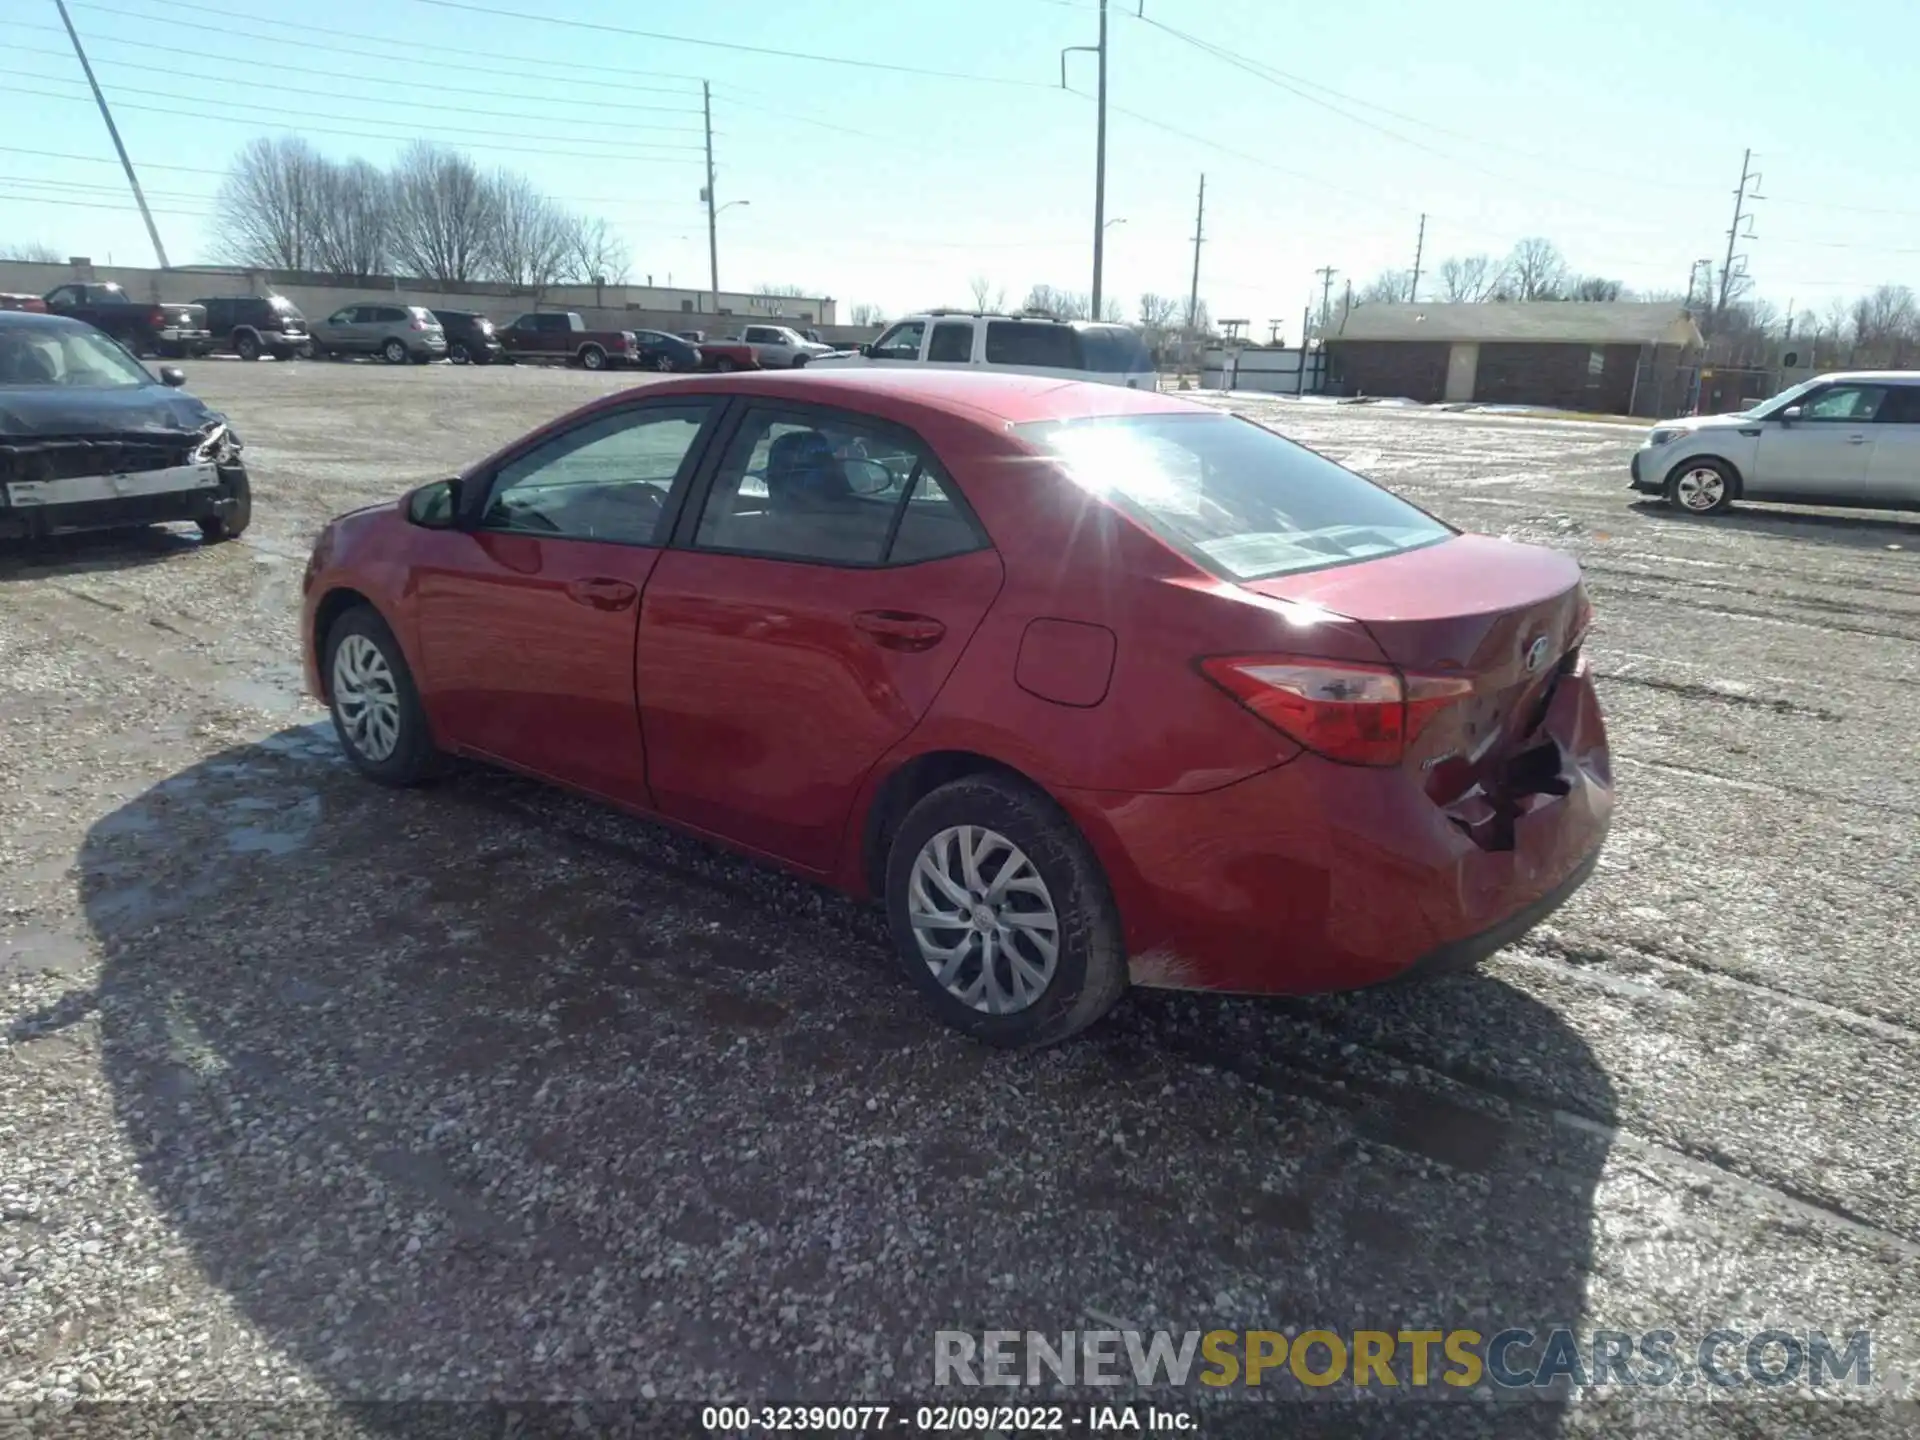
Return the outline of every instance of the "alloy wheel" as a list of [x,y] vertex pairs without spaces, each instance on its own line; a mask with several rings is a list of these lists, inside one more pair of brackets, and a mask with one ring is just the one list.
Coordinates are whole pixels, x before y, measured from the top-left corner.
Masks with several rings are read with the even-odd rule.
[[364,634],[349,634],[340,642],[333,661],[332,698],[349,741],[364,760],[377,764],[392,755],[399,741],[401,718],[400,700],[393,668],[379,646]]
[[982,826],[954,826],[939,831],[926,842],[913,863],[907,895],[908,920],[921,956],[942,988],[966,1006],[990,1014],[1009,1015],[1029,1008],[1044,995],[1053,978],[1059,954],[1060,924],[1048,887],[1029,857],[1004,835]]
[[1725,494],[1725,481],[1718,471],[1708,467],[1695,467],[1685,472],[1676,483],[1676,493],[1683,507],[1689,511],[1702,512],[1712,509],[1720,503]]

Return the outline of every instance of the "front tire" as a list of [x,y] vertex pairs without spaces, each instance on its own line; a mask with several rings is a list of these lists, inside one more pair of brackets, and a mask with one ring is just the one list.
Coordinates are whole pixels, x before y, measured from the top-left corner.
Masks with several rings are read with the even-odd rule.
[[735,362],[728,357],[721,357],[715,361],[714,368],[716,372],[724,374],[733,372],[736,368]]
[[323,667],[335,732],[348,759],[362,774],[383,785],[406,788],[430,780],[444,770],[444,758],[435,746],[403,651],[386,623],[370,606],[351,608],[335,622],[326,639]]
[[892,840],[886,872],[886,905],[897,952],[909,978],[945,1023],[983,1042],[1010,1048],[1039,1047],[1066,1039],[1097,1021],[1118,1001],[1129,980],[1120,924],[1104,875],[1083,836],[1049,798],[1014,779],[976,774],[944,785],[921,799],[904,818]]
[[405,363],[410,356],[405,343],[396,337],[385,342],[381,350],[382,357],[388,364],[399,365]]
[[236,471],[227,477],[228,497],[229,502],[224,511],[200,518],[197,523],[205,543],[217,543],[238,539],[250,525],[251,498],[249,480],[245,473]]
[[1704,458],[1680,462],[1669,474],[1664,493],[1669,504],[1690,514],[1706,516],[1723,513],[1730,507],[1737,487],[1737,480],[1727,463],[1716,459]]

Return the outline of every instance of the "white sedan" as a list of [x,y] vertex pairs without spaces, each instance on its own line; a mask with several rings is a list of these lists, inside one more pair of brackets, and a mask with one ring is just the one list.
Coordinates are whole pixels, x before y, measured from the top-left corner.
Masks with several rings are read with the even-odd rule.
[[1632,486],[1695,514],[1718,514],[1738,499],[1874,509],[1920,509],[1920,372],[1857,372],[1818,376],[1744,412],[1664,421],[1651,430],[1631,462]]

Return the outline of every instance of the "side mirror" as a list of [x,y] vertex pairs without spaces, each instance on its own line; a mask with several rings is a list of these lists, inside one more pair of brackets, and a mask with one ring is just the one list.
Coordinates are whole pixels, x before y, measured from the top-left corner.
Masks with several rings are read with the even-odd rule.
[[169,387],[179,387],[185,385],[187,376],[181,368],[174,366],[161,367],[159,374],[159,379],[162,384]]
[[843,461],[843,468],[851,490],[857,495],[873,496],[883,494],[892,489],[896,482],[893,473],[884,465],[874,460],[856,458]]
[[1780,418],[1784,423],[1789,424],[1802,420],[1803,412],[1801,407],[1796,405],[1787,408],[1781,412]]
[[864,357],[871,357],[872,353],[872,347],[871,343],[861,343],[858,348],[858,353]]
[[461,479],[455,478],[434,482],[415,490],[408,498],[406,514],[411,523],[429,529],[453,529],[458,527],[462,486]]

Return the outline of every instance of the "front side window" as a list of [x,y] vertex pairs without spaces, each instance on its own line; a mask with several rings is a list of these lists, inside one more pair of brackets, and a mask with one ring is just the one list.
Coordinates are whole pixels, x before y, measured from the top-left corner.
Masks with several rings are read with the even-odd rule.
[[663,544],[667,500],[688,462],[711,408],[703,402],[627,410],[600,416],[546,442],[500,467],[481,524],[482,529],[639,545]]
[[985,359],[988,364],[1034,368],[1075,370],[1083,368],[1077,335],[1071,326],[1055,322],[993,321],[988,323],[985,344]]
[[925,322],[909,321],[898,324],[881,336],[872,346],[869,353],[871,358],[890,360],[918,360],[925,329]]
[[1887,387],[1874,385],[1838,385],[1802,403],[1801,419],[1809,421],[1846,422],[1871,422],[1887,394]]
[[927,357],[929,362],[964,363],[971,361],[973,345],[973,328],[971,322],[942,322],[935,325],[929,345]]
[[118,344],[90,327],[74,331],[36,329],[0,329],[0,386],[58,386],[79,389],[117,389],[152,384],[152,377]]
[[1219,578],[1240,582],[1384,556],[1442,541],[1456,532],[1373,483],[1259,425],[1228,415],[1135,415],[1068,422],[1052,421],[1018,426],[1019,433],[1084,489],[1118,509]]
[[759,409],[747,413],[714,479],[696,531],[696,547],[780,558],[861,566],[914,563],[978,549],[984,542],[956,498],[953,486],[925,445],[910,433],[836,412]]

